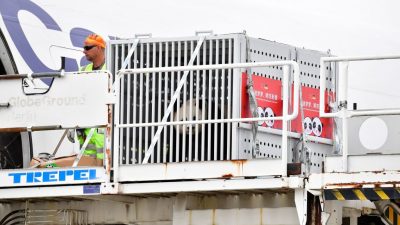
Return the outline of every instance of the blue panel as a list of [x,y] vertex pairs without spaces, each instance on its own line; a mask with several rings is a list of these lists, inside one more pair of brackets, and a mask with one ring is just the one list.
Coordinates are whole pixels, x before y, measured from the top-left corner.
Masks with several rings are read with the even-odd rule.
[[100,192],[100,185],[86,185],[84,186],[83,187],[83,193],[86,194],[99,194]]

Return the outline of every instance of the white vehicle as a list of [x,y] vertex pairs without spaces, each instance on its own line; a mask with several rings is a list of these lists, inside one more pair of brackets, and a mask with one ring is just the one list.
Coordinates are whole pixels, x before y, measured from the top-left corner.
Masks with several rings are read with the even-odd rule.
[[[141,35],[128,39],[110,38],[107,44],[107,71],[83,74],[75,71],[86,63],[81,52],[81,43],[88,34],[97,31],[73,26],[61,27],[51,9],[28,0],[16,1],[0,1],[1,27],[0,56],[0,109],[0,212],[0,224],[231,224],[239,225],[272,224],[397,224],[400,219],[399,199],[400,109],[351,110],[348,101],[347,66],[354,61],[396,59],[400,56],[335,57],[325,53],[261,39],[252,38],[243,33],[217,35],[207,32],[201,32],[192,37],[155,38],[150,35]],[[104,166],[78,163],[85,146],[77,146],[64,139],[67,129],[107,127]],[[50,161],[42,165],[54,166],[55,158],[77,154],[69,164],[61,167],[45,168],[32,167],[31,158],[43,152],[50,154]],[[66,57],[65,64],[61,63],[61,57]]]

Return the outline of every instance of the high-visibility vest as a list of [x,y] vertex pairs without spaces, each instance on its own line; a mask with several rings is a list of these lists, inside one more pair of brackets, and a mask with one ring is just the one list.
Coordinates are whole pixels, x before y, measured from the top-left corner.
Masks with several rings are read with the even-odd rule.
[[[84,155],[90,156],[94,157],[98,159],[103,159],[104,157],[104,143],[105,137],[104,133],[105,129],[103,128],[97,128],[93,133],[93,134],[84,152]],[[84,141],[84,140],[83,136],[85,136],[86,138],[89,133],[91,128],[85,128],[87,129],[83,129],[83,135],[78,136],[78,139],[80,143],[80,145],[83,145]],[[88,72],[93,71],[93,63],[81,67],[79,71],[84,71]],[[105,62],[101,68],[101,70],[106,70],[106,67]]]
[[[103,159],[104,157],[104,142],[105,138],[104,133],[104,128],[98,128],[96,129],[95,129],[91,138],[84,152],[84,155],[90,156],[99,159]],[[89,133],[91,128],[85,128],[87,129],[83,129],[83,135],[78,135],[78,139],[81,146],[84,142],[85,141],[84,137],[87,137]]]
[[[82,66],[80,69],[80,71],[84,71],[88,72],[93,71],[93,63],[89,63],[91,64],[87,64],[86,66]],[[106,64],[104,63],[102,67],[101,66],[100,70],[106,70]]]

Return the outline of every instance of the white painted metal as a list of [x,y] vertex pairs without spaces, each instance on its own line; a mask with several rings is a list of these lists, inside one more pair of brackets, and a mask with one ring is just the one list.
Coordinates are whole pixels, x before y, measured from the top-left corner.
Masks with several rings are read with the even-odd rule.
[[[227,92],[228,90],[227,107],[227,116],[228,120],[233,114],[232,109],[232,103],[231,99],[235,99],[232,92],[232,88],[234,85],[232,81],[232,70],[228,70],[227,78],[228,82],[227,87],[228,87]],[[235,148],[237,147],[230,146],[234,144],[231,140],[231,137],[233,140],[234,134],[233,129],[231,129],[232,124],[228,122],[227,127],[227,150],[231,149],[231,152],[227,151],[227,160],[230,160],[232,156],[236,151]],[[228,49],[228,59],[227,63],[233,63],[233,59],[232,54],[233,53],[232,49],[233,44],[231,39],[229,39]]]
[[305,225],[307,222],[307,215],[308,211],[307,206],[307,190],[303,188],[299,189],[295,189],[295,201],[298,219],[299,219],[299,224],[301,225]]
[[[126,57],[122,64],[121,69],[124,68],[126,68],[130,63],[130,59],[132,55],[135,51],[139,42],[139,39],[134,39],[132,44],[129,49],[129,52],[128,52]],[[124,45],[123,46],[122,50],[124,51],[125,50]],[[122,58],[121,59],[122,61]]]
[[[299,101],[298,97],[299,85],[298,64],[292,61],[273,61],[271,62],[245,63],[229,64],[214,65],[204,66],[194,66],[172,67],[159,68],[141,69],[120,70],[118,78],[116,81],[118,84],[115,83],[114,86],[118,85],[120,78],[126,75],[143,73],[162,72],[188,71],[210,69],[225,69],[236,68],[257,67],[280,66],[289,65],[293,67],[294,73],[294,93],[293,110],[292,114],[288,114],[286,120],[291,120],[295,118],[298,113],[298,108],[294,107],[299,105]],[[201,121],[163,122],[156,123],[128,124],[119,124],[116,126],[122,128],[127,127],[156,126],[172,125],[187,124],[196,124],[215,122],[249,122],[256,121],[279,120],[284,120],[284,115],[279,117],[257,118],[226,119],[206,120]]]
[[[288,129],[288,124],[289,120],[285,116],[289,114],[289,108],[288,110],[289,104],[289,70],[288,66],[284,65],[283,68],[282,91],[283,105],[282,116],[283,114],[282,125],[282,163],[281,167],[282,171],[282,175],[285,176],[287,175],[288,151],[288,135],[287,137]],[[294,77],[294,94],[293,107],[296,107],[296,116],[291,119],[293,119],[297,117],[298,110],[299,104],[298,106],[299,96],[299,89],[297,93],[296,91],[296,84],[298,89],[299,87],[299,76],[298,78]],[[295,74],[296,76],[296,71]]]
[[[364,155],[352,155],[348,156],[348,171],[351,172],[376,171],[395,171],[400,170],[400,165],[399,167],[398,161],[400,158],[399,154],[390,154],[386,155],[380,154],[366,154],[368,155],[362,154]],[[329,173],[330,172],[343,172],[342,162],[342,158],[339,156],[332,156],[326,158],[325,167],[325,172]]]
[[[241,68],[254,67],[277,66],[292,66],[294,73],[294,97],[292,114],[288,114],[288,95],[289,91],[288,78],[288,69],[285,69],[284,80],[283,104],[286,108],[284,111],[283,116],[278,117],[260,118],[247,118],[225,119],[200,120],[198,121],[185,121],[167,122],[165,121],[153,123],[121,124],[114,125],[119,128],[134,127],[157,126],[161,127],[167,125],[173,125],[215,123],[237,122],[252,121],[280,120],[289,121],[295,118],[298,114],[299,94],[299,73],[298,64],[292,61],[277,61],[275,62],[243,63],[229,65],[229,64],[202,66],[169,67],[163,68],[158,68],[126,70],[120,70],[114,86],[116,89],[117,94],[118,92],[120,79],[125,75],[133,74],[159,72],[188,71],[210,69],[220,69]],[[282,131],[282,148],[285,153],[282,155],[287,155],[287,124]],[[283,157],[281,169],[283,175],[286,175],[287,156]],[[146,163],[152,152],[151,147],[155,145],[153,144],[148,149],[149,154],[146,153]],[[180,88],[179,86],[173,97],[173,99],[176,99]],[[173,104],[172,99],[168,109],[171,111]],[[184,78],[182,78],[180,82],[182,87]],[[218,118],[218,114],[214,116]],[[155,143],[154,138],[152,143],[154,143]],[[164,118],[168,118],[165,115]],[[191,154],[190,150],[188,154]],[[193,91],[190,91],[191,94]]]
[[[389,56],[369,56],[341,57],[322,57],[320,61],[321,68],[320,71],[320,92],[319,113],[321,117],[334,117],[342,119],[342,138],[341,142],[342,150],[342,163],[341,163],[343,171],[348,171],[348,122],[349,118],[355,116],[378,115],[400,115],[400,109],[389,109],[367,110],[358,111],[356,110],[348,110],[347,106],[348,72],[348,63],[352,61],[380,60],[393,59],[400,59],[400,55],[393,55]],[[326,81],[325,64],[328,62],[340,62],[339,66],[340,72],[338,76],[339,82],[339,91],[338,95],[339,101],[339,111],[330,113],[325,112],[325,97]]]
[[[314,136],[309,136],[306,138],[310,141],[322,144],[332,145],[333,143],[333,141],[329,139],[322,138]],[[282,135],[282,130],[278,129],[269,128],[265,127],[259,127],[259,131],[272,134],[278,135]],[[290,132],[290,131],[287,133],[288,137],[293,138],[299,139],[301,135],[300,133]],[[251,125],[250,124],[242,123],[240,125],[241,128],[250,129],[251,129]]]
[[348,72],[349,62],[347,61],[343,62],[339,62],[339,80],[338,84],[339,86],[338,95],[339,107],[345,107],[347,110],[347,102],[348,92],[347,88],[340,88],[343,87],[348,87]]
[[242,160],[234,161],[214,161],[196,162],[174,163],[152,164],[133,165],[123,166],[120,167],[120,173],[118,181],[123,182],[150,181],[161,180],[199,179],[206,178],[220,178],[241,177],[270,176],[279,175],[282,173],[281,168],[281,159],[255,159],[257,160],[240,161]]
[[265,208],[261,207],[260,208],[218,209],[194,210],[187,210],[184,214],[181,219],[184,219],[184,222],[176,223],[173,224],[182,225],[190,224],[193,225],[206,225],[223,224],[246,225],[257,225],[262,224],[271,225],[275,224],[284,225],[294,225],[299,223],[296,216],[296,212],[295,207],[266,208]]
[[383,116],[366,116],[354,117],[349,119],[349,123],[348,132],[349,136],[354,137],[349,140],[348,147],[349,151],[349,155],[356,155],[379,154],[399,154],[400,152],[398,146],[400,146],[400,117],[396,115],[387,115]]
[[[108,86],[109,74],[102,72],[97,73],[90,73],[84,74],[68,73],[64,76],[60,78],[54,78],[55,80],[47,93],[35,95],[26,95],[22,91],[21,87],[22,83],[20,79],[0,80],[0,102],[11,104],[8,108],[0,107],[0,117],[3,119],[0,125],[0,129],[11,128],[20,128],[37,127],[60,126],[63,128],[87,127],[104,126],[107,124],[108,112],[107,103],[109,103],[110,98],[108,90]],[[71,91],[71,87],[74,87],[74,91]],[[55,117],[54,115],[64,115]]]
[[[139,162],[142,161],[142,157],[143,151],[142,153],[143,145],[143,129],[139,127],[138,130],[138,152],[138,160]],[[140,91],[139,92],[139,109],[138,113],[139,118],[139,122],[140,124],[143,120],[143,113],[144,109],[143,102],[143,96],[144,94],[142,90]],[[139,63],[139,67],[142,68],[143,68],[143,43],[141,43],[140,47],[142,50],[141,52],[140,50]],[[134,76],[140,75],[139,76],[139,87],[144,87],[143,83],[144,81],[143,74],[134,74]],[[168,46],[167,43],[166,46]]]
[[126,183],[120,184],[119,188],[121,193],[130,194],[174,193],[187,192],[199,192],[214,191],[245,190],[268,189],[295,188],[302,188],[303,183],[301,178],[292,177],[288,178],[275,178],[265,177],[267,178],[247,179],[212,179],[208,180],[186,181],[157,182],[157,184],[145,182],[143,183]]
[[15,188],[8,188],[0,189],[0,195],[3,198],[15,199],[22,198],[42,198],[57,197],[70,196],[79,195],[83,195],[83,186],[85,185],[74,185],[68,187],[68,191],[65,191],[65,187],[56,186],[38,187],[37,186],[33,187],[24,187],[18,188],[17,192]]
[[[154,92],[152,95],[151,103],[152,101],[151,116],[151,121],[153,122],[157,121],[155,119],[155,113],[156,103],[155,105],[156,99],[156,95]],[[156,64],[156,53],[157,45],[158,44],[154,43],[153,44],[152,52],[153,52],[152,56],[153,62],[152,60],[152,65],[155,66]],[[151,73],[152,77],[152,90],[156,90],[156,82],[155,82],[157,74],[155,73]],[[155,132],[155,127],[152,127],[151,130],[151,136],[154,136]],[[152,155],[151,159],[151,163],[154,163],[154,155]],[[159,148],[157,148],[157,153],[159,150]],[[146,143],[148,143],[147,140]],[[180,45],[179,46],[180,48]]]
[[363,172],[359,172],[351,173],[335,172],[316,174],[311,174],[308,179],[307,188],[311,189],[320,190],[326,188],[332,189],[335,188],[360,188],[360,184],[364,188],[375,188],[377,183],[383,187],[399,187],[399,185],[393,185],[393,181],[398,181],[400,173],[397,171],[370,172]]
[[[168,107],[164,113],[163,119],[161,121],[165,123],[172,110],[173,106],[182,87],[185,81],[188,74],[189,73],[185,72],[182,77]],[[146,151],[146,153],[142,163],[147,163],[149,158],[153,152],[154,147],[158,140],[161,133],[163,129],[163,126],[159,126],[150,146],[149,147]],[[190,61],[189,61],[188,65],[192,65],[205,38],[203,36],[198,42]],[[121,69],[118,73],[118,77],[117,82],[120,82],[121,75],[124,74],[126,75],[126,71],[122,70]],[[174,70],[156,70],[152,72],[174,72]],[[167,101],[167,94],[165,91],[165,96],[164,103],[166,107]],[[148,73],[153,69],[147,69],[148,71],[144,71],[141,73]],[[164,132],[164,141],[166,138],[166,132]],[[137,74],[135,70],[132,74]],[[165,85],[167,84],[167,80],[165,80]],[[164,160],[166,159],[166,155],[164,155]],[[166,87],[164,91],[168,90]],[[140,71],[140,68],[136,70]],[[194,85],[189,86],[192,88],[193,86]],[[164,78],[167,79],[167,76]],[[168,52],[167,50],[166,48],[166,52]],[[192,90],[190,93],[192,94]],[[163,152],[166,153],[166,151]]]
[[[328,62],[335,62],[344,61],[348,62],[355,61],[378,60],[395,59],[400,59],[400,55],[391,55],[389,56],[363,56],[341,57],[322,57],[320,61],[321,65],[320,76],[321,76],[320,83],[320,96],[325,96],[324,95],[324,91],[326,88],[325,79],[326,81],[326,73],[322,65]],[[365,115],[396,115],[400,114],[400,109],[394,109],[374,110],[350,111],[345,115],[341,115],[341,112],[326,113],[324,109],[325,99],[320,97],[320,117],[349,117]],[[341,84],[347,86],[341,86],[338,88],[343,90],[348,88],[347,85],[347,81]],[[341,78],[341,74],[339,74],[339,79]],[[343,96],[343,98],[347,98],[347,96]],[[341,93],[348,93],[346,91]],[[348,73],[344,74],[345,75]]]

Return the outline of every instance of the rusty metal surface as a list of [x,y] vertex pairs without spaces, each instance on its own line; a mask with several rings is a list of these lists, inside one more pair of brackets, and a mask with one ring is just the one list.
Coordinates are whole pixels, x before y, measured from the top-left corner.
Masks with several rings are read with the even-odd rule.
[[7,75],[0,75],[0,80],[5,80],[18,79],[27,78],[27,75],[15,74],[11,74]]
[[308,192],[307,197],[308,198],[307,205],[307,220],[306,225],[322,225],[321,216],[321,208],[319,198],[318,196],[314,196]]
[[[112,133],[113,117],[113,104],[108,104],[108,116],[107,120],[108,122],[106,128],[106,132],[105,159],[105,168],[108,175],[110,176],[112,167],[112,149],[111,151],[112,145],[112,137],[113,131]],[[112,79],[111,74],[108,74],[108,92],[111,93],[112,91]],[[114,165],[117,166],[119,165]]]
[[21,127],[18,127],[14,128],[2,128],[1,127],[0,132],[22,132],[27,131],[27,128]]
[[400,171],[387,171],[383,172],[379,171],[369,171],[371,172],[367,172],[339,173],[333,173],[315,174],[311,174],[309,177],[308,185],[310,189],[331,189],[354,188],[372,188],[395,187],[400,187]]

